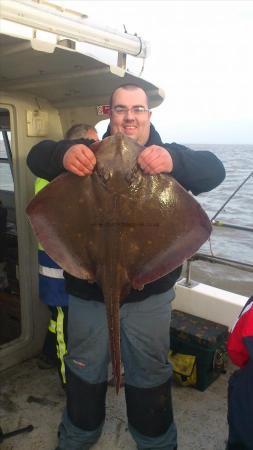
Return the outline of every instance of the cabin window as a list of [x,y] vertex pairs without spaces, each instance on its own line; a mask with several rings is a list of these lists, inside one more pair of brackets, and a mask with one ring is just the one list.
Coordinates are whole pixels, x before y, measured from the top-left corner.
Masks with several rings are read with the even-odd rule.
[[109,119],[105,119],[100,121],[95,126],[100,140],[104,139],[103,138],[104,133],[106,132],[109,124]]
[[20,293],[19,286],[18,265],[18,245],[16,221],[16,216],[15,199],[13,170],[11,142],[10,115],[8,110],[0,107],[0,346],[8,343],[19,337],[21,333]]

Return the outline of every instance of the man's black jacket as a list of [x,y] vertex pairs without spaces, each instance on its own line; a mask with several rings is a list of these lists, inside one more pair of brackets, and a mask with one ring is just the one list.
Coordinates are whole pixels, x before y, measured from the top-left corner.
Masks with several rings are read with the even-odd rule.
[[[171,174],[187,191],[191,191],[195,195],[212,190],[222,182],[225,177],[225,171],[222,163],[214,154],[208,151],[195,151],[181,145],[175,143],[167,144],[162,143],[160,136],[151,124],[149,139],[145,146],[156,145],[164,147],[169,151],[173,161],[173,170]],[[27,160],[27,164],[31,171],[37,176],[46,179],[50,181],[64,171],[63,162],[64,155],[69,148],[75,144],[82,143],[88,146],[94,141],[79,139],[77,140],[63,140],[58,142],[47,140],[41,142],[35,145],[28,154]],[[180,275],[182,266],[172,272],[156,281],[149,284],[145,285],[143,290],[139,291],[132,289],[130,293],[124,302],[137,301],[142,300],[152,295],[164,292],[173,287]],[[66,289],[69,294],[89,300],[103,301],[102,291],[96,283],[91,284],[84,280],[76,278],[65,272],[66,285]],[[109,128],[104,137],[110,135]]]

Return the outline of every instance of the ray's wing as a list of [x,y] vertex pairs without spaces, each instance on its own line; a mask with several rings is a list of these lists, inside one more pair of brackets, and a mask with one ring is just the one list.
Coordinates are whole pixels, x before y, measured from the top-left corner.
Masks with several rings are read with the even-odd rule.
[[197,201],[174,179],[168,175],[159,175],[151,176],[140,173],[141,181],[137,187],[133,185],[129,192],[128,198],[121,196],[118,210],[119,224],[121,221],[121,241],[122,249],[121,253],[124,260],[132,286],[137,289],[141,289],[145,284],[154,281],[172,271],[183,263],[185,259],[193,255],[208,238],[211,232],[211,225],[209,219]]
[[55,179],[35,196],[28,206],[26,211],[35,234],[46,253],[66,271],[74,276],[94,281],[96,274],[96,264],[95,257],[96,249],[100,244],[94,240],[94,223],[100,223],[100,214],[102,210],[103,200],[103,196],[99,195],[99,191],[100,185],[95,182],[94,177],[79,177],[70,173],[64,173]]

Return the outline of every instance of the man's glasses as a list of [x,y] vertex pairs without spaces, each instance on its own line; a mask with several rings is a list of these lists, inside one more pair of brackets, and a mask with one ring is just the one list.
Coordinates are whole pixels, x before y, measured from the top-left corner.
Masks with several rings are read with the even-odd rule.
[[149,111],[149,109],[148,109],[143,106],[134,106],[130,108],[118,105],[111,108],[112,111],[118,115],[124,115],[128,113],[130,111],[132,114],[137,115],[141,115]]

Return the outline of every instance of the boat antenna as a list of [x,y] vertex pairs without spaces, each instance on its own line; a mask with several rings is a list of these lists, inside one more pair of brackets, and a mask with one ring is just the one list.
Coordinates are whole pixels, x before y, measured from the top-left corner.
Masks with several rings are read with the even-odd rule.
[[235,190],[229,197],[225,202],[219,209],[212,218],[211,221],[212,222],[214,222],[215,219],[227,204],[235,195],[241,188],[250,178],[252,175],[253,177],[253,170],[244,180]]

